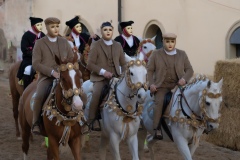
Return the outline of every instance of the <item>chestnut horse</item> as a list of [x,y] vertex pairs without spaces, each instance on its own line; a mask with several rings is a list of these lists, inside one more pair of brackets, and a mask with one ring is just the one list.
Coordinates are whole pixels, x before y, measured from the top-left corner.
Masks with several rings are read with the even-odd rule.
[[[77,62],[77,54],[74,54],[74,59],[69,61],[62,61],[55,56],[56,62],[59,66],[60,74],[60,80],[54,80],[52,88],[49,96],[43,106],[43,110],[42,117],[44,125],[41,126],[43,136],[47,136],[49,141],[48,154],[48,159],[59,160],[59,145],[63,144],[64,146],[68,144],[70,147],[73,155],[76,160],[80,160],[81,142],[80,138],[81,134],[81,126],[84,118],[82,108],[83,104],[82,100],[83,94],[81,86],[81,78],[82,76],[79,70],[79,66]],[[24,153],[24,160],[26,159],[29,147],[29,137],[31,133],[32,118],[32,114],[31,105],[33,101],[35,91],[38,83],[34,82],[27,87],[24,92],[20,100],[19,111],[20,124],[22,128],[22,137],[23,141],[22,146],[22,150]]]
[[18,122],[18,108],[20,96],[22,95],[24,89],[23,86],[18,84],[18,80],[17,75],[18,70],[22,61],[15,62],[17,63],[12,64],[9,70],[9,81],[10,89],[12,97],[13,113],[14,118],[15,122],[16,132],[17,139],[21,140],[20,134]]

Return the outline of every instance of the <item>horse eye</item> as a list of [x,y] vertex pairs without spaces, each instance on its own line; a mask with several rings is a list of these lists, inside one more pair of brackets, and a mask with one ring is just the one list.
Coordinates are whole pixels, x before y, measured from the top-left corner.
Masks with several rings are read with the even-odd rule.
[[148,47],[145,46],[142,48],[146,49]]
[[133,76],[133,74],[134,73],[130,72],[130,75]]
[[210,106],[210,103],[206,101],[207,102],[205,102],[207,106]]

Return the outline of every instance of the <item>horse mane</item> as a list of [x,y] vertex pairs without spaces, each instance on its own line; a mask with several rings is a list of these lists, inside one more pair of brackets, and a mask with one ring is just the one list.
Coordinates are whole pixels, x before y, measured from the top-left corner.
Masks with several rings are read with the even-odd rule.
[[206,75],[196,75],[195,77],[191,78],[188,84],[187,84],[185,89],[188,89],[192,87],[200,82],[201,82],[205,81],[209,79]]

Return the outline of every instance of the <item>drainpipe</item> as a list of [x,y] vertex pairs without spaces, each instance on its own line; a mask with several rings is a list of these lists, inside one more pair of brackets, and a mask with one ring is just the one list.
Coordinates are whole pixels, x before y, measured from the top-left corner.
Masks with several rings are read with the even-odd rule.
[[122,20],[122,0],[118,0],[118,30],[120,35],[122,32],[121,28],[119,24]]

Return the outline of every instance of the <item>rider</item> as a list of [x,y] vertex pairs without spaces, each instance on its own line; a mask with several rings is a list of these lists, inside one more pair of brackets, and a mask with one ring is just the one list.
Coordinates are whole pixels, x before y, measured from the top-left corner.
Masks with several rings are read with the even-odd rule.
[[[65,22],[65,23],[71,30],[71,32],[68,36],[67,34],[67,39],[68,39],[70,44],[72,48],[76,47],[78,51],[78,53],[83,53],[86,43],[88,43],[89,39],[91,38],[88,34],[84,33],[82,33],[82,27],[80,22],[79,21],[79,16],[75,16],[74,18],[70,20]],[[100,40],[100,37],[96,35],[94,35],[93,38],[96,42],[99,38]]]
[[46,26],[47,34],[45,37],[37,41],[33,51],[33,57],[32,61],[34,69],[39,72],[38,82],[37,84],[36,95],[34,100],[33,109],[33,121],[32,132],[35,134],[40,134],[39,122],[39,118],[42,107],[44,102],[43,103],[44,98],[47,93],[48,87],[49,86],[53,83],[54,78],[59,78],[59,73],[57,72],[58,66],[55,61],[55,56],[56,56],[63,61],[63,60],[73,58],[73,52],[71,48],[66,39],[58,36],[59,34],[59,28],[60,20],[54,17],[50,17],[44,20]]
[[155,101],[154,111],[153,128],[155,131],[154,139],[161,139],[163,138],[161,130],[161,120],[163,104],[165,94],[172,90],[176,85],[183,86],[189,81],[193,74],[193,70],[185,51],[181,50],[175,48],[176,42],[176,35],[172,33],[167,33],[163,35],[164,47],[154,51],[153,52],[148,62],[148,76],[150,88],[151,93],[154,94],[154,103]]
[[105,22],[100,26],[101,30],[102,38],[94,43],[92,48],[90,51],[89,55],[87,68],[91,71],[90,80],[94,83],[93,86],[93,90],[92,99],[90,103],[89,116],[88,120],[88,124],[92,124],[96,117],[97,112],[99,104],[99,100],[101,95],[101,91],[105,84],[108,84],[110,80],[113,76],[119,77],[121,75],[120,66],[121,66],[122,73],[124,73],[126,68],[126,65],[124,53],[122,48],[120,44],[116,41],[112,40],[113,30],[114,29],[110,22]]
[[30,17],[31,27],[31,29],[24,33],[22,37],[21,44],[21,49],[23,54],[22,57],[22,61],[18,71],[17,76],[19,80],[19,84],[22,84],[23,82],[24,89],[31,83],[33,75],[36,72],[32,72],[32,51],[34,47],[36,40],[37,40],[45,36],[45,35],[42,31],[42,23],[43,19],[35,17]]
[[116,37],[114,40],[120,42],[122,46],[124,51],[127,55],[132,57],[133,56],[135,55],[139,45],[140,41],[137,37],[132,34],[133,33],[132,24],[135,22],[131,21],[126,21],[128,22],[121,22],[120,25],[122,30],[122,34]]

